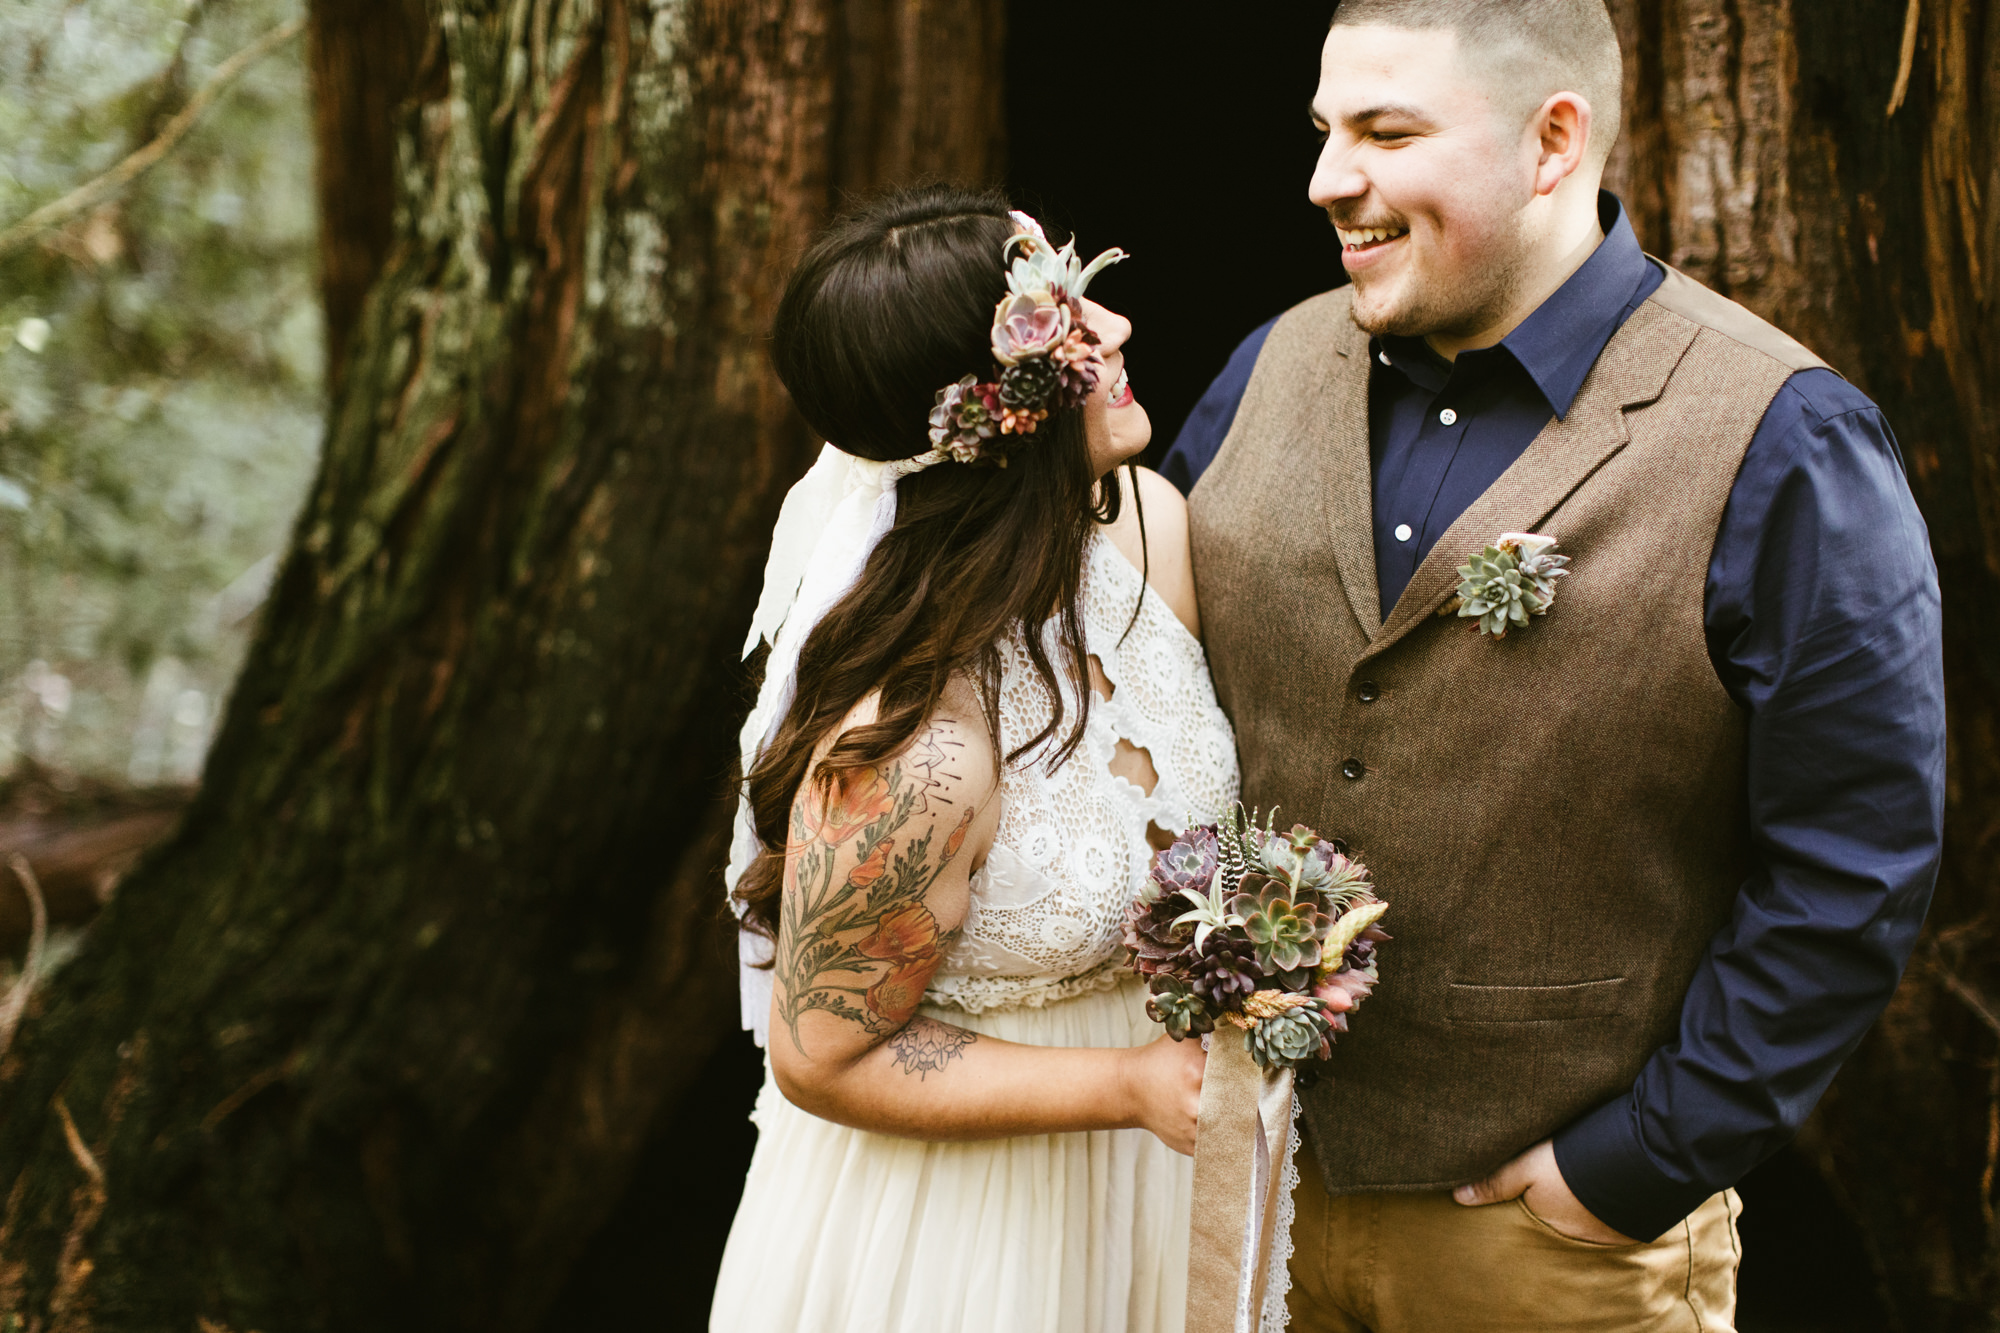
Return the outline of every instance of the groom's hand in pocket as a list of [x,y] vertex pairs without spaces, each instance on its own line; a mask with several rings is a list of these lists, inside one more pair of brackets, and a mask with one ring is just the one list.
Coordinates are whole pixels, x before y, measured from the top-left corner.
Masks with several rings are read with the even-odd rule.
[[1521,1198],[1532,1213],[1552,1229],[1572,1239],[1598,1244],[1627,1245],[1637,1242],[1605,1225],[1576,1198],[1563,1178],[1550,1140],[1543,1140],[1480,1181],[1457,1188],[1452,1195],[1460,1205],[1483,1206]]

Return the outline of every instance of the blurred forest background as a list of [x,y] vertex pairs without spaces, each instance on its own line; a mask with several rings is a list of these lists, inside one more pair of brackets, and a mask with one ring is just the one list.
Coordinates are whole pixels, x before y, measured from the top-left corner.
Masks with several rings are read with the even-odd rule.
[[[1000,181],[1057,227],[1135,253],[1093,292],[1135,319],[1131,370],[1162,447],[1241,335],[1341,276],[1332,239],[1303,194],[1315,143],[1305,115],[1330,0],[1252,8],[1115,0],[0,0],[0,862],[0,1333],[94,1329],[697,1328],[748,1150],[758,1056],[739,1033],[717,881],[743,628],[777,501],[813,450],[763,365],[762,334],[788,262],[849,192],[933,175]],[[2000,430],[1988,407],[2000,348],[2000,9],[1982,0],[1612,0],[1626,46],[1628,131],[1610,172],[1648,248],[1794,331],[1883,403],[1901,436],[1945,577],[1953,717],[1951,848],[1930,930],[1903,990],[1802,1139],[1746,1181],[1745,1333],[2000,1329],[2000,1015],[1992,927],[2000,874]]]
[[[0,243],[0,637],[0,773],[27,758],[61,774],[142,785],[193,781],[316,460],[322,425],[323,337],[314,261],[313,153],[301,47],[295,41],[250,68],[158,166],[130,188],[35,236]],[[202,0],[11,0],[0,8],[0,219],[15,223],[151,142],[224,60],[301,11],[299,4]]]

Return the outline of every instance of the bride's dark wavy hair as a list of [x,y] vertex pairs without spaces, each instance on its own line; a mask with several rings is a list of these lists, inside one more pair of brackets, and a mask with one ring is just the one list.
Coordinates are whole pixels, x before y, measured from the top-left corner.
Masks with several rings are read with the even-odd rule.
[[[860,578],[806,638],[799,657],[796,698],[746,780],[761,851],[735,890],[752,929],[775,937],[790,808],[808,778],[828,793],[843,777],[883,763],[905,748],[936,709],[949,682],[963,672],[978,686],[989,732],[998,739],[999,644],[1011,630],[1056,618],[1053,657],[1037,632],[1024,635],[1027,656],[1056,704],[1043,729],[1004,758],[1061,764],[1082,741],[1090,697],[1087,651],[1077,608],[1086,547],[1094,523],[1115,521],[1122,501],[1116,469],[1099,481],[1091,464],[1082,410],[1055,410],[1030,439],[1010,451],[1007,467],[942,463],[899,481],[895,523],[869,557]],[[774,322],[774,367],[809,426],[846,453],[885,462],[929,451],[928,418],[938,390],[970,372],[989,376],[992,314],[1006,289],[1002,247],[1015,230],[1003,194],[939,185],[893,192],[871,200],[834,223],[806,253],[789,279]],[[874,690],[881,694],[877,720],[845,732],[816,766],[811,756],[829,731]],[[1065,696],[1078,702],[1074,719],[1066,718]]]

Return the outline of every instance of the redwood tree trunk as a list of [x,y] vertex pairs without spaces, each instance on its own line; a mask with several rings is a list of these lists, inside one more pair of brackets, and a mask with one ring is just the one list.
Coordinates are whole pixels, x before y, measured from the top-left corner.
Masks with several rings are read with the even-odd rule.
[[2000,898],[2000,428],[1986,404],[2000,361],[2000,7],[1982,0],[1611,0],[1627,51],[1628,131],[1611,173],[1648,249],[1795,333],[1881,404],[1898,435],[1930,531],[1943,583],[1950,740],[1946,859],[1923,944],[1887,1015],[1849,1062],[1802,1142],[1851,1209],[1872,1247],[1886,1301],[1909,1332],[1995,1328],[2000,1289],[2000,1234],[1994,1226],[1995,1162],[2000,1153],[2000,965],[1993,943]]
[[[0,1073],[0,1326],[37,1329],[533,1328],[616,1197],[638,1145],[736,1014],[717,878],[729,813],[721,789],[740,705],[736,656],[778,499],[813,447],[765,365],[761,341],[785,268],[842,187],[928,172],[983,176],[997,167],[999,4],[862,0],[435,0],[400,27],[352,0],[316,0],[314,35],[328,303],[345,365],[336,379],[323,463],[203,781],[178,836],[128,880],[81,955],[39,997]],[[392,189],[380,188],[384,144],[394,145]]]

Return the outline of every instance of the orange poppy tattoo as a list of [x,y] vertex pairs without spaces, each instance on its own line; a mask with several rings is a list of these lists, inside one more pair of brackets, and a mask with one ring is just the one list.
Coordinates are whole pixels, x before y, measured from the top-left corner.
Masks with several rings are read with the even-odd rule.
[[[780,1012],[800,1050],[799,1023],[805,1013],[817,1010],[856,1024],[871,1037],[886,1037],[909,1023],[956,932],[941,929],[925,900],[930,888],[961,852],[974,812],[966,809],[942,840],[929,825],[914,834],[911,823],[951,803],[943,790],[958,746],[933,725],[895,759],[848,776],[823,797],[809,786],[794,805],[779,936],[778,971],[784,982]],[[854,862],[845,875],[836,875],[836,863],[845,857]]]
[[856,945],[858,951],[868,958],[891,960],[922,958],[936,952],[940,932],[933,914],[921,903],[895,909],[881,918],[873,932]]
[[893,1027],[899,1027],[908,1022],[915,1014],[935,968],[935,958],[920,958],[901,961],[864,993],[864,1005],[869,1012]]
[[897,802],[897,795],[892,786],[892,774],[876,766],[851,775],[846,780],[836,784],[808,831],[826,843],[838,845],[850,841],[878,820],[891,813]]
[[894,847],[894,839],[884,838],[864,860],[848,873],[848,883],[855,887],[864,889],[872,887],[889,869],[889,857]]

